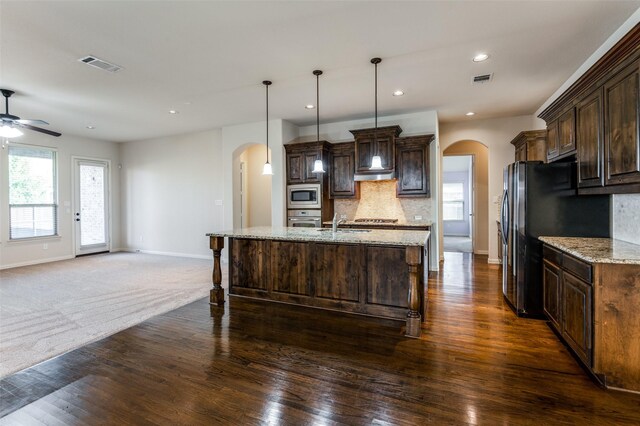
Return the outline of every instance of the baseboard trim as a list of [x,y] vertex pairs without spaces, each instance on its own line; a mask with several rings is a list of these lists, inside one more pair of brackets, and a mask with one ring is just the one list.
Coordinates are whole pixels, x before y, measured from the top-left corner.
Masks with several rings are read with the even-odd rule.
[[45,263],[49,263],[58,261],[67,260],[75,258],[75,255],[65,255],[67,256],[62,256],[50,258],[34,260],[23,262],[13,263],[15,264],[0,265],[0,270],[8,269]]
[[490,258],[487,261],[487,263],[492,264],[502,264],[501,259],[497,258],[494,259]]
[[477,250],[476,249],[475,254],[482,255],[489,255],[488,250]]
[[183,253],[175,252],[169,252],[149,250],[133,249],[123,249],[122,251],[132,252],[135,253],[137,252],[146,254],[159,255],[175,257],[193,258],[198,259],[203,259],[210,260],[214,256],[199,255]]

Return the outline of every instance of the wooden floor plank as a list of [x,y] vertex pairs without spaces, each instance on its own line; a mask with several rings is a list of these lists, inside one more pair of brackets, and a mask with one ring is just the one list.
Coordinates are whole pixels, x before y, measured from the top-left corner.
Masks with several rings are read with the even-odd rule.
[[640,424],[640,395],[602,390],[593,383],[543,321],[518,318],[508,308],[501,295],[500,269],[486,263],[486,257],[447,254],[442,271],[429,280],[428,312],[421,339],[404,339],[400,322],[233,297],[221,308],[210,308],[206,298],[1,380],[2,400],[0,404],[0,424],[266,424],[399,424]]

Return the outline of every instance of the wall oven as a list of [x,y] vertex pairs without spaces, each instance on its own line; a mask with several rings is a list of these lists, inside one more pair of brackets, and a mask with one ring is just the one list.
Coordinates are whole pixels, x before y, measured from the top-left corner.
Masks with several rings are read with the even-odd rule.
[[289,227],[305,227],[320,228],[322,224],[321,219],[321,210],[288,210],[288,219],[287,223]]
[[321,209],[321,184],[301,184],[299,185],[289,185],[287,188],[287,207],[290,209]]

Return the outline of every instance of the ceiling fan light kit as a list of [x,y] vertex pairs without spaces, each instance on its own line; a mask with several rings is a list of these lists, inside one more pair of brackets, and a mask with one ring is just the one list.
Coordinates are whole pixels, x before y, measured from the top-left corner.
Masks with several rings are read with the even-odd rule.
[[34,126],[33,124],[43,124],[48,125],[47,121],[39,120],[20,119],[20,117],[9,114],[9,99],[14,93],[14,91],[6,89],[0,89],[1,93],[5,98],[5,113],[0,115],[0,137],[4,137],[6,139],[22,136],[23,132],[19,128],[31,130],[57,137],[61,136],[61,133]]

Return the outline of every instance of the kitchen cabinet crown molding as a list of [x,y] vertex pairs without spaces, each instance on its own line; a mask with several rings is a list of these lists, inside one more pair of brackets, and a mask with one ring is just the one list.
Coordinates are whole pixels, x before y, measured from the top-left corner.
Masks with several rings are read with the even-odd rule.
[[598,84],[602,79],[607,77],[613,70],[622,64],[631,56],[640,52],[640,24],[638,24],[630,31],[592,66],[562,94],[537,116],[548,123],[559,117],[581,94],[593,86]]

